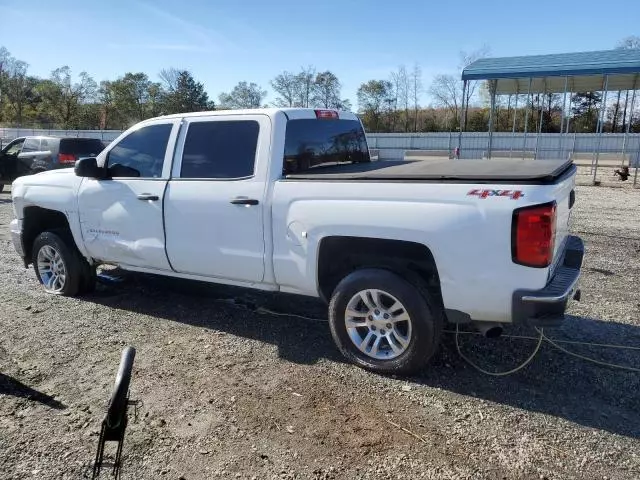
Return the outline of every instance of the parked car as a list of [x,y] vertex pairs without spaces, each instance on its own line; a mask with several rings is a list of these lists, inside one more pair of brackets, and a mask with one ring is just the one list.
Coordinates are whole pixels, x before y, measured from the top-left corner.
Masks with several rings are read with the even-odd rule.
[[86,138],[77,138],[73,137],[65,138],[46,136],[33,136],[31,137],[21,137],[12,141],[0,151],[0,193],[3,189],[5,184],[10,184],[18,177],[37,173],[58,168],[73,167],[78,158],[96,156],[106,147],[100,139]]
[[556,325],[562,322],[567,304],[576,295],[583,254],[582,240],[569,234],[576,170],[570,161],[492,160],[443,160],[439,162],[371,162],[362,123],[352,113],[309,109],[266,109],[260,110],[204,112],[160,117],[142,122],[123,133],[96,157],[79,160],[73,170],[56,170],[14,181],[12,193],[16,217],[10,226],[13,243],[26,265],[33,263],[38,278],[48,293],[75,296],[94,288],[96,264],[113,264],[132,271],[318,297],[328,302],[330,332],[342,353],[357,365],[382,373],[407,373],[421,369],[437,350],[445,322],[474,324],[482,331],[500,332],[500,325],[527,322],[534,325]]

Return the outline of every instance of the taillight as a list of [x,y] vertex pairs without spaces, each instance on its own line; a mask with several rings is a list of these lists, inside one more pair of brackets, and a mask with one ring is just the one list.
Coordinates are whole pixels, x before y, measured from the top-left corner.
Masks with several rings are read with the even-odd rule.
[[522,265],[541,268],[549,266],[553,259],[556,225],[556,202],[514,210],[512,230],[512,258],[514,262]]
[[339,116],[337,111],[331,110],[315,110],[316,118],[319,119],[339,119]]
[[62,153],[58,154],[58,160],[60,164],[66,164],[75,163],[76,159],[75,155],[71,154],[65,154]]

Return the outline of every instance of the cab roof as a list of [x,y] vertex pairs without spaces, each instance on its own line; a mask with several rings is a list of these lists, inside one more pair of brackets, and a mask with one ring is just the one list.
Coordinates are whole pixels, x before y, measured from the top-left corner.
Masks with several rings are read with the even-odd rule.
[[284,113],[290,119],[313,119],[317,118],[316,111],[330,111],[337,112],[339,119],[346,120],[358,120],[358,117],[352,112],[333,109],[327,109],[321,108],[317,109],[311,108],[262,108],[258,109],[221,110],[185,113],[175,114],[152,118],[147,120],[156,120],[162,118],[189,118],[205,116],[247,115],[252,115],[261,114],[273,117],[280,113]]

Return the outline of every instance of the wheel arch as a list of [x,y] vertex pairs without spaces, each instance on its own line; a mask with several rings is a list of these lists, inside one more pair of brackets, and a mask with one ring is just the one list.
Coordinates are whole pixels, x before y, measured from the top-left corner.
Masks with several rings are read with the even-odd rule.
[[322,239],[318,247],[317,274],[317,286],[320,297],[325,301],[329,300],[340,281],[354,271],[364,268],[377,268],[391,271],[402,276],[414,284],[418,283],[427,288],[433,299],[443,308],[443,302],[439,274],[434,256],[428,246],[415,242],[401,240],[347,236],[329,236]]
[[29,206],[24,208],[23,217],[23,244],[25,252],[25,262],[28,266],[31,262],[33,251],[32,250],[34,242],[40,233],[51,230],[62,230],[67,231],[72,237],[71,227],[67,216],[62,212],[37,206]]

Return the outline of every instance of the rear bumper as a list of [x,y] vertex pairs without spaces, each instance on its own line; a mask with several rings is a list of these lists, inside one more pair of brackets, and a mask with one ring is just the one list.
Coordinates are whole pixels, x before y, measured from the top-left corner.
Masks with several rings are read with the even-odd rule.
[[578,236],[570,236],[567,241],[562,262],[556,269],[548,284],[542,290],[518,290],[514,292],[512,306],[512,323],[525,323],[529,325],[542,327],[557,326],[561,324],[565,316],[565,312],[570,301],[574,299],[579,300],[580,292],[578,285],[584,253],[584,243]]

